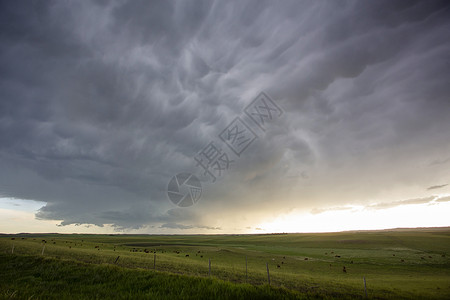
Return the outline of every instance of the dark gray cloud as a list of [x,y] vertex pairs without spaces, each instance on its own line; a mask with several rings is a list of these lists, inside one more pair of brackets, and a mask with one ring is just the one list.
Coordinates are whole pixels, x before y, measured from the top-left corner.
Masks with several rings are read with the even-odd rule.
[[427,190],[439,189],[444,187],[448,185],[449,184],[444,184],[440,185],[436,185],[428,187]]
[[[349,204],[366,204],[387,190],[397,192],[448,180],[447,158],[450,151],[449,95],[450,41],[449,3],[445,1],[308,2],[286,1],[279,3],[260,1],[153,1],[13,2],[0,3],[0,196],[43,201],[48,204],[37,213],[37,218],[61,220],[62,224],[112,224],[119,229],[136,228],[147,225],[175,229],[214,229],[234,220],[249,224],[266,216],[299,208],[307,211],[322,206],[340,207]],[[286,112],[239,158],[235,157],[234,166],[216,184],[206,184],[202,200],[197,206],[179,211],[166,199],[165,190],[170,177],[180,172],[198,172],[193,156],[218,134],[262,90],[267,91]]]

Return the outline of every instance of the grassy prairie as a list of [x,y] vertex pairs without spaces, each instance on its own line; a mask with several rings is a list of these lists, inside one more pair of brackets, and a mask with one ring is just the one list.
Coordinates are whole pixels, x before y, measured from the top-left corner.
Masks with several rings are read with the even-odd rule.
[[[159,298],[190,297],[216,298],[221,295],[225,298],[364,298],[363,276],[366,280],[368,297],[375,299],[450,299],[450,228],[428,229],[307,234],[256,235],[96,235],[29,234],[0,236],[1,273],[0,278],[0,297],[35,298],[61,297],[86,298]],[[105,273],[105,281],[85,281],[83,273],[89,274],[89,280]],[[47,271],[36,271],[41,268],[60,274],[52,276],[43,276]],[[267,285],[266,262],[269,267],[271,286]],[[211,259],[211,278],[209,278],[208,259]],[[58,284],[69,283],[65,289],[57,288]],[[155,255],[156,251],[156,271],[153,270]],[[71,269],[77,270],[68,277]]]

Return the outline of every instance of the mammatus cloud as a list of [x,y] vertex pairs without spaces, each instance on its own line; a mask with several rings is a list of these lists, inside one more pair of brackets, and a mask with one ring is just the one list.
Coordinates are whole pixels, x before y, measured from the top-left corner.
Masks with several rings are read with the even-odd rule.
[[[448,83],[450,43],[447,32],[450,25],[448,1],[378,1],[310,2],[288,1],[281,3],[258,1],[149,1],[17,2],[0,3],[0,196],[43,201],[47,204],[35,215],[41,219],[60,220],[62,225],[77,224],[112,225],[121,230],[144,227],[212,230],[252,226],[273,215],[296,209],[310,211],[315,207],[344,207],[355,204],[366,206],[384,196],[389,207],[389,194],[402,195],[403,199],[427,199],[414,188],[448,180],[448,174],[450,90]],[[228,125],[260,91],[266,91],[286,112],[267,132],[258,131],[259,137],[216,184],[205,183],[203,197],[196,206],[180,210],[167,201],[166,186],[172,176],[181,172],[201,173],[192,157]],[[429,157],[440,158],[429,165]]]

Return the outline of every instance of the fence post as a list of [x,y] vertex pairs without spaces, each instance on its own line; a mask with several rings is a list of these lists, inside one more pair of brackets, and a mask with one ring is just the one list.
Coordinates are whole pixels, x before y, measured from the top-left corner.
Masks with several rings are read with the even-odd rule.
[[247,260],[247,255],[245,258],[246,272],[246,282],[248,282],[248,275]]
[[268,279],[268,283],[270,286],[270,277],[268,263],[266,262],[267,273]]
[[211,276],[211,260],[209,257],[209,276]]
[[366,280],[364,276],[363,278],[364,284],[365,296],[367,299],[367,293],[366,284]]

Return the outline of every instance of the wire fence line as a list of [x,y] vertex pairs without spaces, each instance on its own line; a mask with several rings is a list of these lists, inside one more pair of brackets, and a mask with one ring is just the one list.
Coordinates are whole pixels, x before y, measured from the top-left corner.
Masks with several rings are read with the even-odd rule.
[[[37,244],[37,250],[33,250],[29,247],[25,247],[24,252],[16,243],[12,243],[11,248],[5,249],[5,253],[13,255],[38,255],[51,258],[59,258],[70,253],[70,258],[76,261],[87,263],[112,265],[125,268],[137,268],[152,271],[193,276],[206,277],[211,277],[237,283],[246,283],[254,285],[262,285],[266,284],[279,287],[283,286],[297,290],[311,292],[320,286],[304,284],[298,285],[286,284],[284,274],[280,275],[279,265],[262,260],[258,262],[249,263],[247,256],[242,255],[242,264],[233,264],[227,265],[222,261],[218,264],[214,264],[214,259],[210,257],[203,257],[206,259],[204,264],[186,265],[178,264],[184,255],[179,250],[176,256],[168,252],[157,253],[156,249],[148,252],[132,251],[127,256],[123,255],[117,255],[116,246],[107,248],[95,247],[96,251],[80,244],[79,248],[70,246],[67,248],[60,246],[52,247],[53,245],[42,242]],[[364,286],[363,293],[367,295],[366,281],[364,277]],[[124,246],[118,251],[131,250],[128,246]],[[272,273],[271,269],[272,267],[279,272]],[[291,272],[288,276],[298,275]],[[184,256],[188,259],[190,256],[187,254]],[[140,256],[133,257],[135,253]]]

